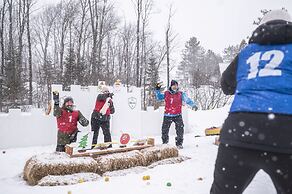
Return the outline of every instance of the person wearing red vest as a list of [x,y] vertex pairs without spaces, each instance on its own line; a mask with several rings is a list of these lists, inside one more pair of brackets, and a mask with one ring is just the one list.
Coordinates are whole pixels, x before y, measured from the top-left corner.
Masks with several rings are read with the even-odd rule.
[[169,140],[169,129],[173,121],[175,123],[175,127],[177,136],[176,136],[175,140],[176,142],[176,146],[180,149],[182,149],[184,129],[184,125],[182,117],[182,103],[184,102],[194,109],[197,110],[197,106],[191,99],[187,97],[186,93],[179,91],[178,85],[178,81],[172,80],[169,89],[162,94],[160,91],[161,87],[159,83],[158,85],[157,83],[155,92],[156,94],[156,98],[159,100],[164,100],[165,102],[165,110],[163,122],[162,127],[162,142],[163,144],[167,144]]
[[[91,127],[94,132],[92,144],[93,144],[93,148],[96,145],[99,133],[99,130],[101,126],[103,132],[104,138],[104,142],[110,142],[112,141],[111,137],[110,128],[110,115],[115,113],[115,111],[112,99],[114,93],[110,93],[107,87],[104,86],[102,89],[102,93],[98,95],[96,100],[95,107],[91,116]],[[113,147],[110,144],[109,147]]]
[[54,108],[54,115],[57,119],[58,134],[57,135],[57,144],[56,151],[59,152],[64,152],[65,150],[65,145],[76,141],[78,130],[77,126],[78,122],[83,126],[87,126],[90,122],[82,115],[80,111],[76,110],[73,109],[74,103],[73,99],[74,98],[70,97],[65,98],[63,104],[61,108],[59,106],[59,93],[57,92],[53,92]]

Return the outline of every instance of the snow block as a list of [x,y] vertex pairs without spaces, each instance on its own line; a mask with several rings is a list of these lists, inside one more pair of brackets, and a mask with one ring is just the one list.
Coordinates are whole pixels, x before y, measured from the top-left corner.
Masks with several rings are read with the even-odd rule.
[[[143,149],[139,151],[137,150],[127,152],[111,154],[107,155],[102,155],[96,158],[88,157],[82,157],[72,158],[65,153],[46,153],[39,155],[34,156],[27,161],[24,169],[23,178],[27,181],[29,185],[44,185],[48,186],[53,185],[58,185],[73,184],[77,183],[76,180],[76,176],[63,177],[63,178],[58,175],[70,175],[78,173],[97,173],[98,175],[102,175],[106,172],[121,170],[139,166],[148,166],[153,163],[164,159],[169,158],[178,157],[178,149],[174,146],[162,145],[152,147]],[[74,179],[71,181],[67,180],[69,179]],[[44,179],[47,176],[51,176]],[[43,179],[42,181],[39,180]]]

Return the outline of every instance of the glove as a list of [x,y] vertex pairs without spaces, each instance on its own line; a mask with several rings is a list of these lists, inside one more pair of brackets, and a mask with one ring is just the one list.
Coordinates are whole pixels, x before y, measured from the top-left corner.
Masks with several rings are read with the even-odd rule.
[[112,98],[114,94],[112,93],[108,93],[108,97]]
[[193,109],[191,110],[197,111],[199,109],[197,108],[199,107],[195,106],[191,108]]
[[59,95],[58,91],[54,91],[53,94],[53,99],[55,103],[55,104],[59,104]]
[[162,84],[161,83],[157,83],[155,86],[155,90],[161,90]]

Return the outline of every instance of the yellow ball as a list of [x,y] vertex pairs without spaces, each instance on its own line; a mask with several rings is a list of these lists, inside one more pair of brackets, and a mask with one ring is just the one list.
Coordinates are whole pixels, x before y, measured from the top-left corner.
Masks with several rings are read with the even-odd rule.
[[148,174],[146,177],[146,180],[150,180],[150,176]]
[[143,180],[146,181],[147,180],[147,176],[143,176]]
[[68,191],[68,194],[72,194],[72,192],[70,191]]
[[82,183],[85,181],[82,179],[81,179],[77,182]]
[[104,179],[106,183],[107,182],[109,181],[109,177],[105,177]]

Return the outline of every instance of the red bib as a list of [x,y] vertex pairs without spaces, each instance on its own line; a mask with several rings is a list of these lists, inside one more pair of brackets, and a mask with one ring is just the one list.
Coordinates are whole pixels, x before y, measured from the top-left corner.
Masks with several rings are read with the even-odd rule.
[[181,114],[182,104],[182,92],[179,91],[179,92],[172,94],[168,91],[165,91],[165,114],[171,114],[173,115],[177,114]]
[[69,112],[63,109],[62,108],[62,112],[61,116],[57,118],[57,125],[59,130],[66,133],[72,133],[77,130],[77,125],[79,114],[79,112],[77,111]]

